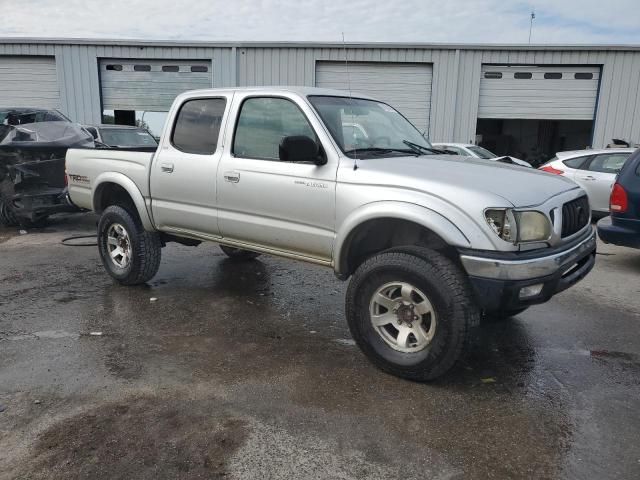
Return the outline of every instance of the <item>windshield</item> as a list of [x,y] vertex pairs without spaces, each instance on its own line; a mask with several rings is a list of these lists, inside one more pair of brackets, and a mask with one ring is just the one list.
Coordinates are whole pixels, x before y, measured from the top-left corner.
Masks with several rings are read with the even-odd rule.
[[109,128],[105,128],[100,130],[103,143],[109,146],[140,147],[153,147],[157,146],[157,141],[145,130]]
[[477,146],[467,146],[467,149],[471,151],[476,157],[483,159],[490,159],[495,158],[498,156],[491,152],[481,147]]
[[316,110],[329,130],[332,136],[343,152],[351,158],[367,158],[385,156],[396,156],[410,154],[419,155],[434,153],[431,145],[417,129],[397,111],[385,103],[371,100],[344,97],[326,96],[308,96],[309,100]]

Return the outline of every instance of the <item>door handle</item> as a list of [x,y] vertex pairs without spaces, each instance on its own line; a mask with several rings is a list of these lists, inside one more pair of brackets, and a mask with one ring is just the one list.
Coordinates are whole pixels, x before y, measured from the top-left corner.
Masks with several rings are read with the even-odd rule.
[[172,173],[174,170],[174,164],[172,163],[161,163],[161,171],[165,173]]
[[238,183],[240,179],[240,173],[231,171],[232,172],[226,172],[224,173],[224,177],[225,181],[233,183]]
[[592,181],[596,180],[596,178],[592,176],[585,176],[580,178],[584,179],[582,180]]

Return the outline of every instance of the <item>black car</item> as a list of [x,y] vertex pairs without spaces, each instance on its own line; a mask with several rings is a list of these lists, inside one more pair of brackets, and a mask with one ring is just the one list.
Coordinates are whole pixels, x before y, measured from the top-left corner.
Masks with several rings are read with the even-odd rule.
[[610,198],[610,209],[611,215],[600,220],[597,225],[598,235],[606,243],[635,248],[640,248],[640,150],[638,148],[626,162],[619,173]]
[[0,225],[9,226],[19,224],[27,226],[39,223],[52,214],[62,212],[77,211],[66,196],[65,157],[68,147],[79,147],[94,148],[94,141],[91,135],[79,125],[72,122],[60,112],[50,109],[17,107],[15,108],[0,108]]

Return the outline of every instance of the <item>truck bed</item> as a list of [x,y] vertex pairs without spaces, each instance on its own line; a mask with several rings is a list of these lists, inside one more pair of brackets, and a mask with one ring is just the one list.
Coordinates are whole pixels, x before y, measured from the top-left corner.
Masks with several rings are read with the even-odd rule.
[[135,149],[107,148],[93,149],[68,149],[66,156],[66,174],[75,178],[75,182],[69,182],[69,192],[75,205],[82,208],[93,209],[92,200],[92,194],[93,186],[101,175],[114,177],[123,176],[133,181],[145,199],[149,197],[149,170],[155,150],[147,147]]

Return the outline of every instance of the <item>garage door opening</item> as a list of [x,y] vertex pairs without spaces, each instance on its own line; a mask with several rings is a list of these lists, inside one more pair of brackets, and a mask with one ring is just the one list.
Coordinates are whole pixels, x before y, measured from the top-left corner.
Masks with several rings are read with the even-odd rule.
[[492,65],[484,64],[481,71],[478,117],[476,133],[478,143],[499,155],[512,155],[527,161],[535,166],[554,156],[557,151],[583,149],[592,144],[592,130],[599,87],[600,65],[567,66],[539,65]]
[[499,155],[511,155],[531,163],[534,167],[542,164],[554,156],[559,151],[585,149],[591,145],[593,121],[589,120],[544,120],[522,119],[478,119],[476,130],[476,143]]

